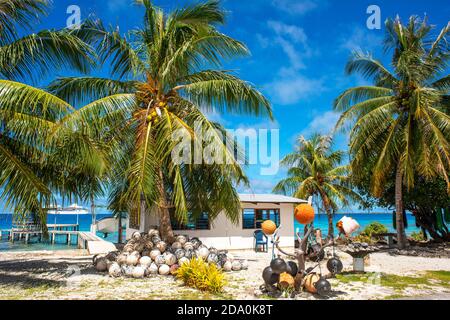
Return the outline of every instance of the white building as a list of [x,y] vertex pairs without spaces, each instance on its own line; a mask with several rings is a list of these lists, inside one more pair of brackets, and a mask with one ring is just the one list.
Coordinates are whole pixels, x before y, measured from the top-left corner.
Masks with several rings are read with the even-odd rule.
[[[307,203],[307,201],[282,195],[264,194],[240,194],[242,212],[238,224],[234,224],[228,220],[224,214],[220,214],[214,221],[209,221],[206,214],[204,218],[196,221],[188,226],[183,227],[183,230],[173,230],[177,234],[187,235],[190,237],[197,237],[208,246],[212,246],[219,249],[252,249],[254,245],[254,231],[260,229],[261,222],[270,219],[276,222],[281,228],[279,233],[280,237],[280,245],[283,247],[294,247],[295,242],[294,231],[294,207],[301,203]],[[130,228],[127,222],[127,238],[128,240],[131,236],[134,231],[145,232],[158,225],[156,214],[142,216],[139,230]]]

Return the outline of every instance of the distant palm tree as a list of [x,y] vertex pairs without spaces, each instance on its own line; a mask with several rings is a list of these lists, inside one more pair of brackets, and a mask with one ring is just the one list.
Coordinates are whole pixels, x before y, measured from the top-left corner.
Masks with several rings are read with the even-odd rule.
[[0,185],[2,192],[0,196],[9,208],[14,208],[16,215],[20,217],[32,213],[43,222],[45,221],[45,211],[41,208],[49,206],[52,199],[51,187],[49,183],[56,167],[47,160],[47,148],[55,123],[72,111],[69,105],[54,97],[48,97],[42,90],[17,82],[22,80],[28,82],[39,79],[48,72],[64,68],[72,68],[82,72],[87,72],[94,63],[91,47],[69,30],[47,30],[20,37],[17,29],[27,30],[47,12],[48,0],[0,0]]
[[399,18],[386,21],[385,51],[393,50],[392,72],[380,62],[367,54],[355,53],[345,68],[348,74],[358,73],[375,82],[373,86],[354,87],[345,91],[335,100],[335,110],[344,111],[336,127],[341,128],[348,123],[353,124],[350,135],[350,149],[352,157],[351,168],[356,177],[370,170],[372,177],[372,191],[375,196],[380,195],[385,181],[391,172],[395,170],[396,221],[399,247],[404,248],[406,244],[403,216],[403,187],[413,188],[415,172],[429,178],[439,175],[449,182],[448,175],[450,164],[449,146],[450,118],[445,112],[449,105],[450,76],[439,77],[447,69],[450,56],[447,37],[450,28],[450,24],[441,30],[437,37],[432,39],[430,35],[431,28],[426,22],[412,16],[406,26],[402,24]]
[[126,210],[129,214],[131,226],[139,227],[142,214],[154,212],[156,207],[163,238],[172,238],[171,210],[179,222],[187,222],[189,212],[197,216],[207,211],[211,220],[222,210],[234,221],[238,221],[240,210],[239,199],[234,187],[239,181],[246,181],[243,171],[234,159],[235,149],[230,150],[215,130],[212,138],[214,143],[223,154],[224,165],[188,164],[175,164],[170,157],[176,145],[172,138],[174,133],[182,130],[185,138],[193,138],[193,144],[205,144],[194,132],[196,127],[204,129],[222,129],[218,124],[209,121],[202,111],[214,110],[231,113],[264,114],[271,116],[270,103],[248,83],[222,69],[222,60],[247,55],[248,51],[244,44],[219,32],[216,27],[225,22],[225,14],[216,0],[180,8],[167,15],[148,0],[142,0],[145,15],[142,27],[132,31],[124,38],[118,30],[107,31],[98,21],[85,24],[77,33],[81,38],[92,41],[96,45],[104,63],[110,67],[113,79],[83,77],[58,79],[50,87],[51,91],[67,101],[76,102],[96,101],[92,106],[81,109],[88,113],[96,113],[107,122],[108,140],[114,151],[111,155],[114,163],[111,168],[110,179],[111,186],[110,207],[118,212]]
[[332,151],[332,138],[328,136],[323,136],[316,134],[307,141],[302,135],[298,140],[294,152],[288,155],[280,163],[288,169],[288,177],[280,181],[274,188],[274,192],[287,194],[296,197],[305,199],[311,196],[319,196],[328,217],[328,236],[330,239],[334,236],[333,215],[340,206],[346,206],[350,204],[350,200],[354,202],[362,201],[357,193],[353,191],[350,185],[349,169],[349,165],[342,165],[344,154],[342,151]]

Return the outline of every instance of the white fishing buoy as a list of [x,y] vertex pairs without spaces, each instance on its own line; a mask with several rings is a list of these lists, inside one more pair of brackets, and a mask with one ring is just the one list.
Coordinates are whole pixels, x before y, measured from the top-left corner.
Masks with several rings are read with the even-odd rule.
[[189,250],[194,250],[194,245],[190,242],[186,242],[183,247],[185,251],[186,249],[186,251]]
[[97,271],[102,272],[107,271],[108,265],[108,260],[104,257],[100,257],[95,260],[95,267]]
[[154,236],[159,236],[159,231],[155,229],[150,229],[148,232],[148,236],[151,238]]
[[154,246],[153,241],[152,243],[151,239],[146,239],[145,242],[144,247],[145,245],[145,249],[150,250],[152,250]]
[[158,256],[162,254],[161,253],[158,249],[153,249],[150,253],[150,257],[154,262]]
[[173,243],[171,247],[173,248],[171,249],[177,250],[182,248],[183,247],[181,243],[177,241]]
[[139,254],[143,252],[145,248],[145,244],[141,242],[138,243],[134,245],[134,250],[139,253]]
[[159,265],[165,264],[165,256],[161,255],[160,255],[155,258],[155,262],[158,266]]
[[139,254],[135,254],[133,253],[127,256],[127,265],[132,266],[134,266],[138,264],[140,258]]
[[141,266],[136,266],[133,270],[132,274],[133,278],[139,279],[137,278],[143,278],[145,275],[145,268]]
[[156,245],[156,247],[160,252],[164,253],[166,251],[167,247],[167,243],[163,241],[159,241]]
[[159,270],[158,270],[160,275],[168,275],[170,272],[170,267],[168,265],[164,264],[163,264],[159,266]]
[[226,272],[228,272],[232,271],[232,263],[230,261],[226,261],[223,265],[222,269]]
[[141,238],[141,234],[137,231],[132,234],[132,239],[136,241],[139,241]]
[[132,266],[128,266],[125,270],[125,275],[128,277],[132,277],[133,275],[134,267]]
[[206,260],[209,254],[209,252],[208,248],[204,247],[200,247],[202,248],[199,248],[197,252],[197,256],[202,258],[202,259]]
[[338,229],[344,233],[345,233],[346,236],[349,236],[360,228],[360,226],[358,222],[354,219],[350,217],[345,216],[339,220],[337,224]]
[[170,254],[165,255],[165,264],[169,265],[170,266],[174,265],[175,263],[176,265],[177,260],[176,256],[174,254],[168,253]]
[[148,256],[144,256],[139,259],[139,262],[142,266],[147,267],[151,265],[152,261],[152,259]]
[[110,266],[108,272],[111,277],[120,277],[122,274],[122,270],[120,266],[117,262],[113,262]]
[[148,270],[149,269],[150,274],[154,274],[153,275],[158,273],[158,269],[159,269],[157,265],[154,263],[153,263],[149,266]]
[[130,243],[128,243],[125,245],[123,251],[124,249],[124,252],[130,253],[134,251],[134,244],[129,242]]
[[214,263],[214,264],[218,263],[219,259],[218,261],[218,257],[217,254],[213,253],[210,253],[207,258],[207,262],[210,263]]
[[240,271],[242,268],[242,266],[240,262],[236,260],[232,262],[232,270],[235,271]]
[[128,255],[129,254],[123,253],[119,255],[117,259],[117,263],[120,265],[123,265],[127,263],[127,259]]
[[176,241],[179,242],[182,246],[186,244],[185,243],[187,242],[187,240],[186,236],[180,235],[176,237]]

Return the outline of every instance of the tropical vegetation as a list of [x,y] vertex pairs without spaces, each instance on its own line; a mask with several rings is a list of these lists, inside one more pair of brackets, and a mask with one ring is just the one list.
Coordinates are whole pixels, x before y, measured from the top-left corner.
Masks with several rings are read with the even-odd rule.
[[[150,214],[155,206],[163,238],[172,238],[172,221],[188,222],[188,212],[195,217],[207,211],[212,220],[222,211],[234,222],[238,221],[240,205],[235,185],[247,180],[240,166],[235,160],[235,148],[228,148],[223,137],[224,131],[219,124],[209,121],[204,112],[209,111],[272,116],[270,104],[258,90],[235,75],[222,69],[223,60],[249,55],[249,51],[243,43],[219,32],[217,26],[225,23],[225,13],[220,7],[218,1],[209,1],[184,7],[167,13],[156,7],[148,0],[139,1],[143,7],[144,17],[142,26],[123,36],[116,30],[108,30],[98,21],[86,22],[76,34],[92,44],[98,53],[101,62],[110,66],[111,78],[80,77],[60,78],[52,83],[49,90],[61,99],[74,103],[90,103],[78,111],[81,117],[90,119],[90,130],[102,134],[98,137],[115,151],[110,155],[112,164],[108,180],[111,190],[109,207],[115,211],[128,211],[131,226],[138,227],[144,214]],[[187,140],[196,146],[213,145],[221,161],[206,165],[204,161],[196,162],[198,156],[187,151],[181,153],[189,159],[180,164],[173,161],[172,154],[180,140]],[[209,132],[210,136],[203,138],[197,133],[199,129]]]
[[[60,158],[56,155],[62,155],[63,149],[57,150],[64,139],[72,141],[73,137],[69,128],[62,124],[64,117],[76,110],[63,101],[48,95],[42,90],[20,82],[25,81],[29,83],[39,80],[50,71],[66,69],[73,69],[86,73],[95,62],[92,48],[69,30],[46,30],[19,37],[19,32],[28,31],[38,21],[38,17],[45,15],[48,5],[47,0],[1,0],[0,5],[0,93],[2,97],[0,105],[0,178],[1,198],[8,208],[13,208],[18,218],[34,215],[37,220],[45,221],[46,212],[45,208],[54,205],[54,191],[64,195],[68,187],[68,180],[75,181],[67,173],[73,166],[77,166],[78,172],[87,175],[84,171],[87,167],[82,168],[83,161],[75,165],[76,151],[72,157],[64,156]],[[57,131],[65,134],[57,136]],[[77,184],[77,188],[81,188],[83,184]],[[65,180],[57,179],[66,176]]]
[[288,177],[280,181],[274,188],[274,192],[286,194],[303,199],[305,199],[311,196],[320,198],[323,207],[328,217],[328,236],[330,239],[334,237],[333,217],[337,210],[342,207],[348,206],[351,202],[355,203],[362,200],[358,194],[352,189],[349,171],[349,165],[343,164],[345,153],[342,151],[336,151],[332,149],[332,137],[315,134],[308,141],[302,136],[297,140],[297,144],[293,153],[287,155],[280,163],[288,169]]
[[356,180],[364,179],[364,175],[369,174],[372,194],[377,198],[381,195],[389,178],[394,173],[394,179],[397,238],[400,249],[407,245],[403,219],[404,203],[404,190],[411,190],[415,185],[417,174],[426,179],[441,177],[445,182],[450,193],[448,174],[450,167],[449,147],[450,119],[448,113],[450,78],[445,72],[448,66],[449,54],[447,41],[450,24],[443,28],[436,36],[432,36],[432,27],[424,20],[412,16],[405,26],[399,18],[386,20],[385,51],[393,53],[390,67],[385,66],[369,54],[355,52],[345,68],[348,74],[359,74],[369,81],[373,81],[373,85],[350,88],[341,94],[335,101],[334,109],[343,113],[336,128],[350,128],[350,141],[351,169]]
[[176,274],[177,278],[183,281],[184,285],[192,287],[198,289],[202,291],[207,291],[216,294],[221,293],[226,283],[225,275],[222,270],[219,269],[216,264],[206,262],[200,258],[195,258],[181,265]]

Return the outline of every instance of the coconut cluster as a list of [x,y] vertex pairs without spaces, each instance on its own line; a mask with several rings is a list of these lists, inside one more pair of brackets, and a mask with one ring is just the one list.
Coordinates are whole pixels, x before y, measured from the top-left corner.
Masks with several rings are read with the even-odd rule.
[[122,252],[116,252],[94,257],[94,265],[99,272],[108,272],[111,277],[125,277],[142,278],[153,275],[175,275],[179,267],[192,259],[201,258],[209,263],[216,264],[218,268],[227,272],[244,270],[248,268],[248,261],[236,259],[226,251],[218,250],[212,247],[208,248],[196,237],[190,238],[183,235],[176,236],[174,242],[168,243],[162,240],[158,230],[152,229],[147,233],[143,233],[135,232],[130,240],[125,245]]

